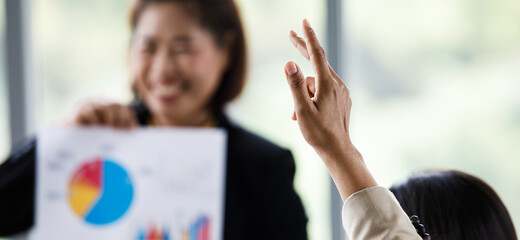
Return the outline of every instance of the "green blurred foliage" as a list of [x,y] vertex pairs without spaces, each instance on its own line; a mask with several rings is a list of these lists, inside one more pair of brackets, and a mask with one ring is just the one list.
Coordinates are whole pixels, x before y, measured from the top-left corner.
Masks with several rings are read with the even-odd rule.
[[129,28],[127,24],[127,10],[128,0],[100,1],[70,1],[60,0],[46,1],[40,0],[34,2],[32,18],[32,44],[34,50],[37,81],[40,85],[38,114],[42,119],[39,123],[40,127],[50,123],[54,124],[63,121],[75,108],[78,102],[95,97],[105,97],[121,101],[127,101],[131,98],[127,68],[127,52],[129,40]]
[[514,219],[517,229],[520,225],[520,190],[515,183],[520,181],[520,147],[520,100],[518,75],[520,75],[520,2],[513,0],[468,0],[414,1],[410,0],[384,1],[351,1],[346,4],[344,21],[347,31],[347,80],[351,86],[354,100],[353,125],[353,135],[369,166],[381,184],[388,186],[414,172],[429,169],[458,169],[479,176],[490,184],[502,198]]

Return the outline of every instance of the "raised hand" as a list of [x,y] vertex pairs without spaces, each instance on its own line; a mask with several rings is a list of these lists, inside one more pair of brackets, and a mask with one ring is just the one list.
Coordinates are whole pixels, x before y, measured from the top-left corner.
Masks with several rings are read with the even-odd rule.
[[364,163],[363,158],[351,142],[349,131],[350,115],[352,103],[349,90],[345,84],[328,63],[324,50],[321,46],[314,31],[306,19],[303,22],[303,38],[299,37],[295,31],[290,31],[290,40],[305,58],[311,62],[315,77],[305,77],[299,67],[293,62],[286,63],[285,68],[286,75],[293,97],[295,108],[293,119],[297,121],[300,129],[305,139],[316,151],[328,168],[343,199],[360,190],[377,185]]

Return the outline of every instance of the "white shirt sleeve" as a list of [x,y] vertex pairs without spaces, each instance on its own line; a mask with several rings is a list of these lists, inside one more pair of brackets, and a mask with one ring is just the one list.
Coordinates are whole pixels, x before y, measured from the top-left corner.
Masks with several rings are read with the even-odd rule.
[[359,191],[350,196],[344,203],[342,213],[343,227],[351,240],[379,239],[392,240],[405,239],[422,240],[411,223],[408,217],[392,193],[384,187],[376,186]]

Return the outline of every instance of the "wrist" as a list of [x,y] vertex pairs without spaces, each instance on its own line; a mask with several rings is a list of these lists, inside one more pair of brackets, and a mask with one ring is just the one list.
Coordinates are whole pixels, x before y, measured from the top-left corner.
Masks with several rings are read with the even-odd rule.
[[364,162],[362,155],[352,143],[351,143],[349,139],[341,143],[332,143],[326,148],[316,149],[316,151],[327,167],[334,182],[343,200],[346,200],[351,194],[369,187],[377,186],[377,184]]
[[343,162],[347,163],[356,162],[360,161],[363,162],[362,156],[355,146],[353,144],[350,139],[351,138],[347,138],[339,141],[332,141],[328,144],[320,147],[316,147],[315,150],[320,157],[327,165],[330,164],[336,165]]

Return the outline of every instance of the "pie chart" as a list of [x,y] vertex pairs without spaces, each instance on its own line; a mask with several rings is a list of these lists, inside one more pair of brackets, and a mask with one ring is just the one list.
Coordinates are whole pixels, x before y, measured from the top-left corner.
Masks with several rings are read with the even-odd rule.
[[122,217],[127,211],[131,205],[134,193],[134,189],[128,172],[120,165],[108,158],[97,157],[92,160],[84,162],[73,174],[68,187],[68,195],[70,206],[75,214],[89,223],[96,225],[102,225],[111,223]]

